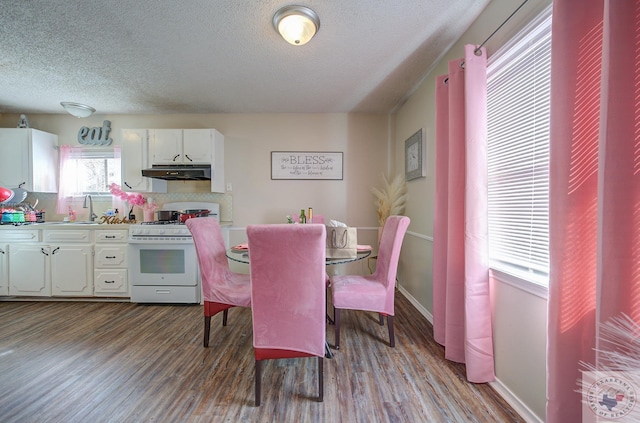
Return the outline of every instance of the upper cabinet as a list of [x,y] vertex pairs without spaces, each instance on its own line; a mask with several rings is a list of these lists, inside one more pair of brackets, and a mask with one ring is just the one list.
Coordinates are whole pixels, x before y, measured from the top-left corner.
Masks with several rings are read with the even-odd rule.
[[148,129],[150,165],[211,165],[211,192],[225,193],[224,167],[224,136],[218,131],[214,129]]
[[122,187],[123,191],[146,192],[167,192],[167,181],[155,180],[148,178],[142,176],[142,169],[150,167],[148,131],[147,129],[123,129],[121,143],[121,164],[122,178],[123,182]]
[[163,164],[212,164],[214,149],[214,142],[216,134],[222,135],[214,129],[156,129],[149,131],[150,145],[151,163],[156,165]]
[[121,155],[123,186],[123,190],[138,192],[167,192],[167,180],[143,177],[141,169],[147,169],[153,166],[175,166],[204,165],[211,166],[211,192],[225,193],[224,164],[224,136],[215,129],[123,129],[121,143],[122,155]]
[[20,187],[32,192],[57,193],[58,167],[58,135],[48,133],[32,128],[0,128],[0,186],[9,188]]

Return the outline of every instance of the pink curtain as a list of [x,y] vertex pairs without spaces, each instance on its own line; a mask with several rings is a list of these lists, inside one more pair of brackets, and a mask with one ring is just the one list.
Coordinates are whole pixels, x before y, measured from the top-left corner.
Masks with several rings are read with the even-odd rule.
[[547,423],[582,422],[582,398],[577,383],[581,378],[581,360],[599,369],[594,349],[599,347],[598,325],[624,313],[640,324],[640,1],[624,0],[554,0],[552,37],[550,204],[550,267],[547,360]]
[[437,342],[445,346],[445,358],[457,362],[466,363],[467,379],[472,382],[481,383],[495,380],[489,289],[487,226],[486,87],[486,52],[483,48],[480,56],[474,55],[475,45],[466,45],[464,59],[449,62],[449,74],[436,79],[436,187],[434,225],[433,303],[434,335]]
[[59,148],[59,182],[58,197],[56,213],[67,215],[70,205],[72,208],[78,206],[80,199],[74,203],[74,195],[79,196],[76,190],[75,180],[78,173],[74,161],[70,159],[79,155],[82,150],[82,147],[73,147],[69,145],[61,145]]

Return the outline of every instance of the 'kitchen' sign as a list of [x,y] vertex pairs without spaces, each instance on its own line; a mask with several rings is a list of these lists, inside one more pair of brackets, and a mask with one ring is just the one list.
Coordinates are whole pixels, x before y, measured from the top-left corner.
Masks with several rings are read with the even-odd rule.
[[84,126],[79,130],[77,137],[78,143],[86,145],[109,145],[112,143],[112,139],[108,137],[111,130],[111,123],[109,120],[105,120],[102,127],[95,127],[91,128]]

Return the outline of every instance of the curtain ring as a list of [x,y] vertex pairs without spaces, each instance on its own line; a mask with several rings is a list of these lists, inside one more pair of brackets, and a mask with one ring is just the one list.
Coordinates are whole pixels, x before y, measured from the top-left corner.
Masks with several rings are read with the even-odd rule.
[[445,85],[448,85],[449,77],[446,77],[443,81],[444,86]]

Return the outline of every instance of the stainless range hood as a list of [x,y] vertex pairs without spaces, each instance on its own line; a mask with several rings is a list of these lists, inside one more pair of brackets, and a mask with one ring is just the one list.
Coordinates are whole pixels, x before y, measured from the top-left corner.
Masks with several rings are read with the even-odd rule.
[[153,165],[151,169],[142,169],[142,176],[158,179],[167,180],[211,180],[211,165],[188,165],[182,164],[180,165]]

